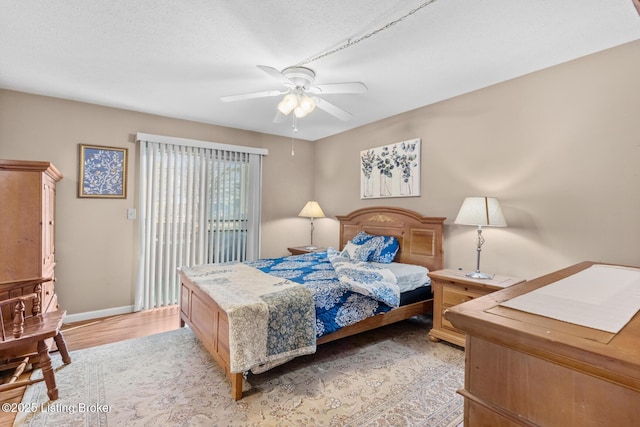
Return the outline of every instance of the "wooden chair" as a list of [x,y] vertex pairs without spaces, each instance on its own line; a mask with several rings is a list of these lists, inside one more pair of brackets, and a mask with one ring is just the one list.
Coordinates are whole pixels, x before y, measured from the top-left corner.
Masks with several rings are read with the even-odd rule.
[[[14,370],[13,374],[7,382],[0,385],[0,392],[35,383],[44,380],[47,387],[49,400],[58,400],[58,390],[56,386],[55,377],[49,353],[49,347],[52,337],[55,342],[65,365],[72,362],[71,361],[63,336],[60,331],[66,311],[60,310],[40,313],[40,293],[32,293],[0,301],[0,309],[8,305],[12,314],[12,321],[7,321],[0,315],[0,371]],[[34,359],[39,363],[43,375],[43,379],[33,380],[19,380],[20,376],[27,366],[34,363]],[[25,315],[25,307],[30,300],[32,308],[30,314]],[[37,352],[33,352],[34,344],[36,345]]]

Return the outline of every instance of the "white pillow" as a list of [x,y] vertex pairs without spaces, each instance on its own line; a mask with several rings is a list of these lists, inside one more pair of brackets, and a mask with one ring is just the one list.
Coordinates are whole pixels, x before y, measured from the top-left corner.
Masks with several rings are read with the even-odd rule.
[[340,255],[345,256],[354,261],[367,261],[374,248],[372,248],[368,245],[357,245],[350,241],[348,241]]

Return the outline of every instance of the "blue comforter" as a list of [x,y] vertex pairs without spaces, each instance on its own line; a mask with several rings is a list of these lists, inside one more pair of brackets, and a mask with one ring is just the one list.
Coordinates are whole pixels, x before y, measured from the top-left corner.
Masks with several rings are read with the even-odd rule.
[[[245,263],[266,273],[302,284],[312,292],[315,303],[316,315],[316,337],[324,336],[371,316],[388,311],[397,306],[399,301],[399,292],[395,283],[385,283],[384,274],[387,270],[366,266],[365,263],[351,263],[340,257],[338,252],[330,248],[328,252],[319,252],[308,254],[259,260]],[[361,286],[355,286],[344,278],[346,274],[353,279],[357,276],[363,278],[362,269],[368,270],[367,276],[374,277],[371,282],[376,284],[363,290]]]

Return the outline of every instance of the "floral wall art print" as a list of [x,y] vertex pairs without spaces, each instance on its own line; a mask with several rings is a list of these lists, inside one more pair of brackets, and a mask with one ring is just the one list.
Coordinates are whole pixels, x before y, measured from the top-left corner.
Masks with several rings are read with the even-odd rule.
[[78,197],[83,198],[126,198],[127,164],[127,148],[122,148],[87,145],[79,144],[79,176]]
[[360,157],[361,175],[361,199],[375,198],[420,196],[420,158],[421,140],[418,138],[361,151]]

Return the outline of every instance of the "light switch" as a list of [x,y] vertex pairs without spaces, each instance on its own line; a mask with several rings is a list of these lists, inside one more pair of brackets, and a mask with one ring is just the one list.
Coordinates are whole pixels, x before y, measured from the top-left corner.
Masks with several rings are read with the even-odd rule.
[[134,208],[128,208],[127,211],[127,219],[131,220],[135,220],[136,218],[136,209]]

